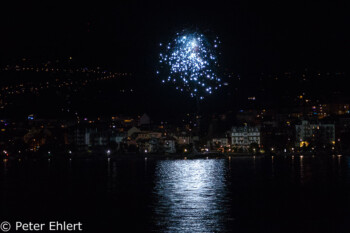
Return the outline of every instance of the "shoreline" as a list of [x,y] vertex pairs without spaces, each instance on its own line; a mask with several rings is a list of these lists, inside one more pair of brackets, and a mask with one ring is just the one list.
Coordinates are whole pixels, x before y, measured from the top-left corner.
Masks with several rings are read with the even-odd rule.
[[33,161],[46,159],[51,160],[124,160],[131,159],[129,160],[137,159],[148,160],[146,159],[159,160],[166,160],[207,159],[221,159],[225,158],[229,159],[234,158],[254,158],[275,157],[279,158],[284,157],[297,157],[301,158],[306,157],[320,157],[329,156],[336,157],[347,156],[350,154],[330,153],[325,152],[321,153],[299,153],[267,153],[263,154],[241,153],[231,153],[227,154],[223,153],[184,154],[138,154],[134,153],[126,154],[113,154],[108,156],[100,154],[84,154],[68,156],[41,156],[35,157],[25,156],[3,157],[2,159],[3,161],[16,160],[22,161],[23,160],[33,160]]

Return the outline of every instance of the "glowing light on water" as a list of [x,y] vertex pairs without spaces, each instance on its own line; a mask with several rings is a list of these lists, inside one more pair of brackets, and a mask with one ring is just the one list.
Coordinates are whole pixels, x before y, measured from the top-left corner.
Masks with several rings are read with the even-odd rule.
[[[202,160],[165,160],[157,163],[155,188],[154,190],[157,197],[154,211],[156,224],[165,232],[223,232],[223,228],[227,221],[227,215],[219,217],[213,214],[222,210],[222,202],[228,194],[225,182],[226,167],[225,166],[225,160],[217,160]],[[175,220],[170,222],[161,217],[164,213],[168,213],[167,215],[170,219]]]

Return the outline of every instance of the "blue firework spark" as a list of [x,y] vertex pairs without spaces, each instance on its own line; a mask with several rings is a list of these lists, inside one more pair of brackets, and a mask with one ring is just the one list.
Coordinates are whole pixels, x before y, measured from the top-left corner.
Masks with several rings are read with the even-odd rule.
[[183,32],[177,34],[173,40],[167,44],[160,44],[162,51],[159,55],[159,59],[160,69],[156,72],[162,79],[162,83],[169,83],[182,92],[189,92],[192,97],[198,97],[202,100],[205,95],[211,94],[221,86],[222,79],[218,77],[216,72],[218,65],[217,56],[217,52],[220,42],[217,37],[213,41],[209,41],[203,34],[196,32],[189,33]]

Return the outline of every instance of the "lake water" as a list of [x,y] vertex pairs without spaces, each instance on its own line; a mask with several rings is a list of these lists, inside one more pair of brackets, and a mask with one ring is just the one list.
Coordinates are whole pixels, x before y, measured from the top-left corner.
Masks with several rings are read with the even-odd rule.
[[350,232],[350,157],[331,155],[320,157],[248,157],[224,159],[172,160],[139,159],[121,160],[25,160],[0,161],[0,222],[6,220],[10,222],[19,221],[43,222],[52,221],[83,222],[83,232],[245,232],[264,232],[269,233],[308,232]]

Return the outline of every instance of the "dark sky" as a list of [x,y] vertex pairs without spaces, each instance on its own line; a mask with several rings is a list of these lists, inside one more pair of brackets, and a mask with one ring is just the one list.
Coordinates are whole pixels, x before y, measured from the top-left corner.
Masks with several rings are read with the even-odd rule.
[[39,60],[73,57],[77,63],[92,65],[101,65],[117,71],[152,72],[157,62],[158,44],[169,40],[178,31],[185,28],[197,28],[206,33],[218,35],[222,42],[222,51],[221,64],[226,69],[235,72],[253,72],[268,71],[275,72],[287,70],[310,68],[329,70],[348,70],[349,56],[349,8],[345,1],[331,1],[315,3],[315,1],[259,1],[259,3],[251,1],[228,1],[224,3],[217,1],[206,3],[202,1],[188,1],[184,2],[178,1],[146,2],[128,1],[116,1],[112,4],[96,0],[92,3],[71,1],[71,3],[60,1],[18,1],[0,8],[0,19],[1,37],[0,42],[1,63],[6,64],[10,60],[27,57]]

